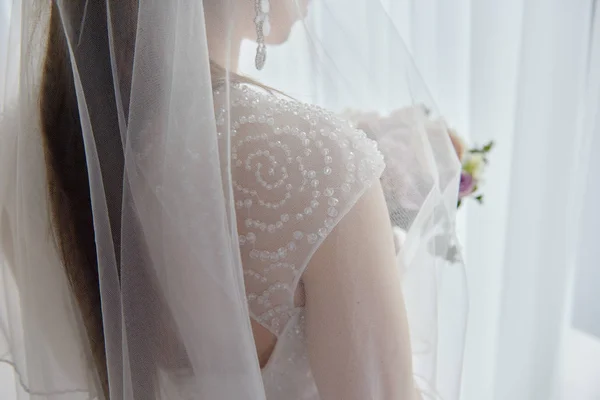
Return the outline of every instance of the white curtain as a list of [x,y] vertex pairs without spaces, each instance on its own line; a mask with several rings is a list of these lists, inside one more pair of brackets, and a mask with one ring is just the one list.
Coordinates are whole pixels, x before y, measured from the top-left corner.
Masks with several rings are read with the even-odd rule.
[[497,143],[486,178],[484,207],[469,204],[463,212],[463,234],[467,260],[467,274],[470,296],[470,309],[462,389],[463,400],[507,400],[600,399],[600,278],[600,251],[596,243],[600,234],[600,186],[598,153],[600,149],[600,9],[596,0],[403,0],[390,2],[390,12],[406,39],[442,111],[453,125],[471,141],[480,144],[493,138]]

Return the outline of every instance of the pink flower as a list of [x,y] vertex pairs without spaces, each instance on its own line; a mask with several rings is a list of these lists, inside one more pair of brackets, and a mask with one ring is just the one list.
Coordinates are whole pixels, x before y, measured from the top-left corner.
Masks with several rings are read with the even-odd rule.
[[462,171],[461,176],[459,188],[459,198],[461,199],[471,194],[475,191],[476,185],[476,181],[471,174],[467,173],[469,172]]

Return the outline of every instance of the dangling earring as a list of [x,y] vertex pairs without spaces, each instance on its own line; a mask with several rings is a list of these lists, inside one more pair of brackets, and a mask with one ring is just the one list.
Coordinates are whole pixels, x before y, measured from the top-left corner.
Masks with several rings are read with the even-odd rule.
[[269,0],[255,0],[255,9],[256,13],[255,22],[257,37],[257,48],[255,60],[255,65],[257,70],[262,70],[265,64],[266,58],[266,51],[265,38],[270,34],[270,26],[269,17],[270,5]]

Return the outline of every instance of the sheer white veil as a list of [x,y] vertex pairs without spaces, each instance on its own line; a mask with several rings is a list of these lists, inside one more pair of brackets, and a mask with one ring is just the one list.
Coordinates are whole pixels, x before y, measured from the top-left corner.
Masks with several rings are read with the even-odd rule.
[[[388,166],[382,178],[391,219],[399,237],[398,267],[403,271],[403,288],[410,325],[415,380],[424,399],[458,399],[466,310],[464,274],[454,230],[460,168],[443,122],[405,47],[379,0],[312,0],[306,9],[302,0],[270,0],[273,11],[285,3],[287,19],[291,17],[289,38],[276,45],[267,45],[267,62],[262,72],[254,69],[255,42],[244,41],[238,54],[235,36],[242,16],[253,25],[254,15],[241,16],[235,0],[140,0],[70,1],[9,0],[10,22],[0,33],[0,245],[0,361],[13,366],[18,399],[184,399],[183,391],[198,399],[265,399],[265,395],[248,315],[235,218],[230,163],[219,158],[213,91],[217,79],[227,92],[233,80],[252,80],[296,100],[314,104],[345,115],[378,140]],[[51,15],[60,21],[58,35],[65,40],[67,67],[72,79],[89,183],[96,277],[76,291],[78,276],[69,273],[50,195],[47,142],[43,133],[42,91],[50,87],[44,80]],[[209,61],[209,49],[222,55],[217,66]],[[96,323],[101,323],[102,336],[89,335]],[[274,14],[270,21],[275,35],[280,22]],[[374,122],[366,117],[374,110],[382,115]],[[68,163],[68,155],[54,162]]]

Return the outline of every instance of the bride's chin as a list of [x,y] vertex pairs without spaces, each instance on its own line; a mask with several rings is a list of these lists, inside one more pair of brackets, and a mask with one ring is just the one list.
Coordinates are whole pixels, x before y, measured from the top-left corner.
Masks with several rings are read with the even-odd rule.
[[266,39],[266,43],[269,45],[281,45],[288,41],[289,37],[291,33],[291,29],[289,29],[284,32],[278,32],[275,34],[272,32]]
[[269,45],[281,45],[288,41],[289,38],[293,29],[296,24],[301,23],[301,20],[297,20],[292,23],[286,29],[282,29],[274,32],[272,31],[270,35],[266,39],[266,43]]
[[298,4],[294,1],[290,1],[284,2],[286,8],[289,15],[297,17],[306,18],[310,4],[312,0],[299,0]]
[[266,44],[272,46],[278,46],[283,44],[286,43],[289,37],[289,34],[284,35],[275,37],[268,38],[270,39],[266,41]]

